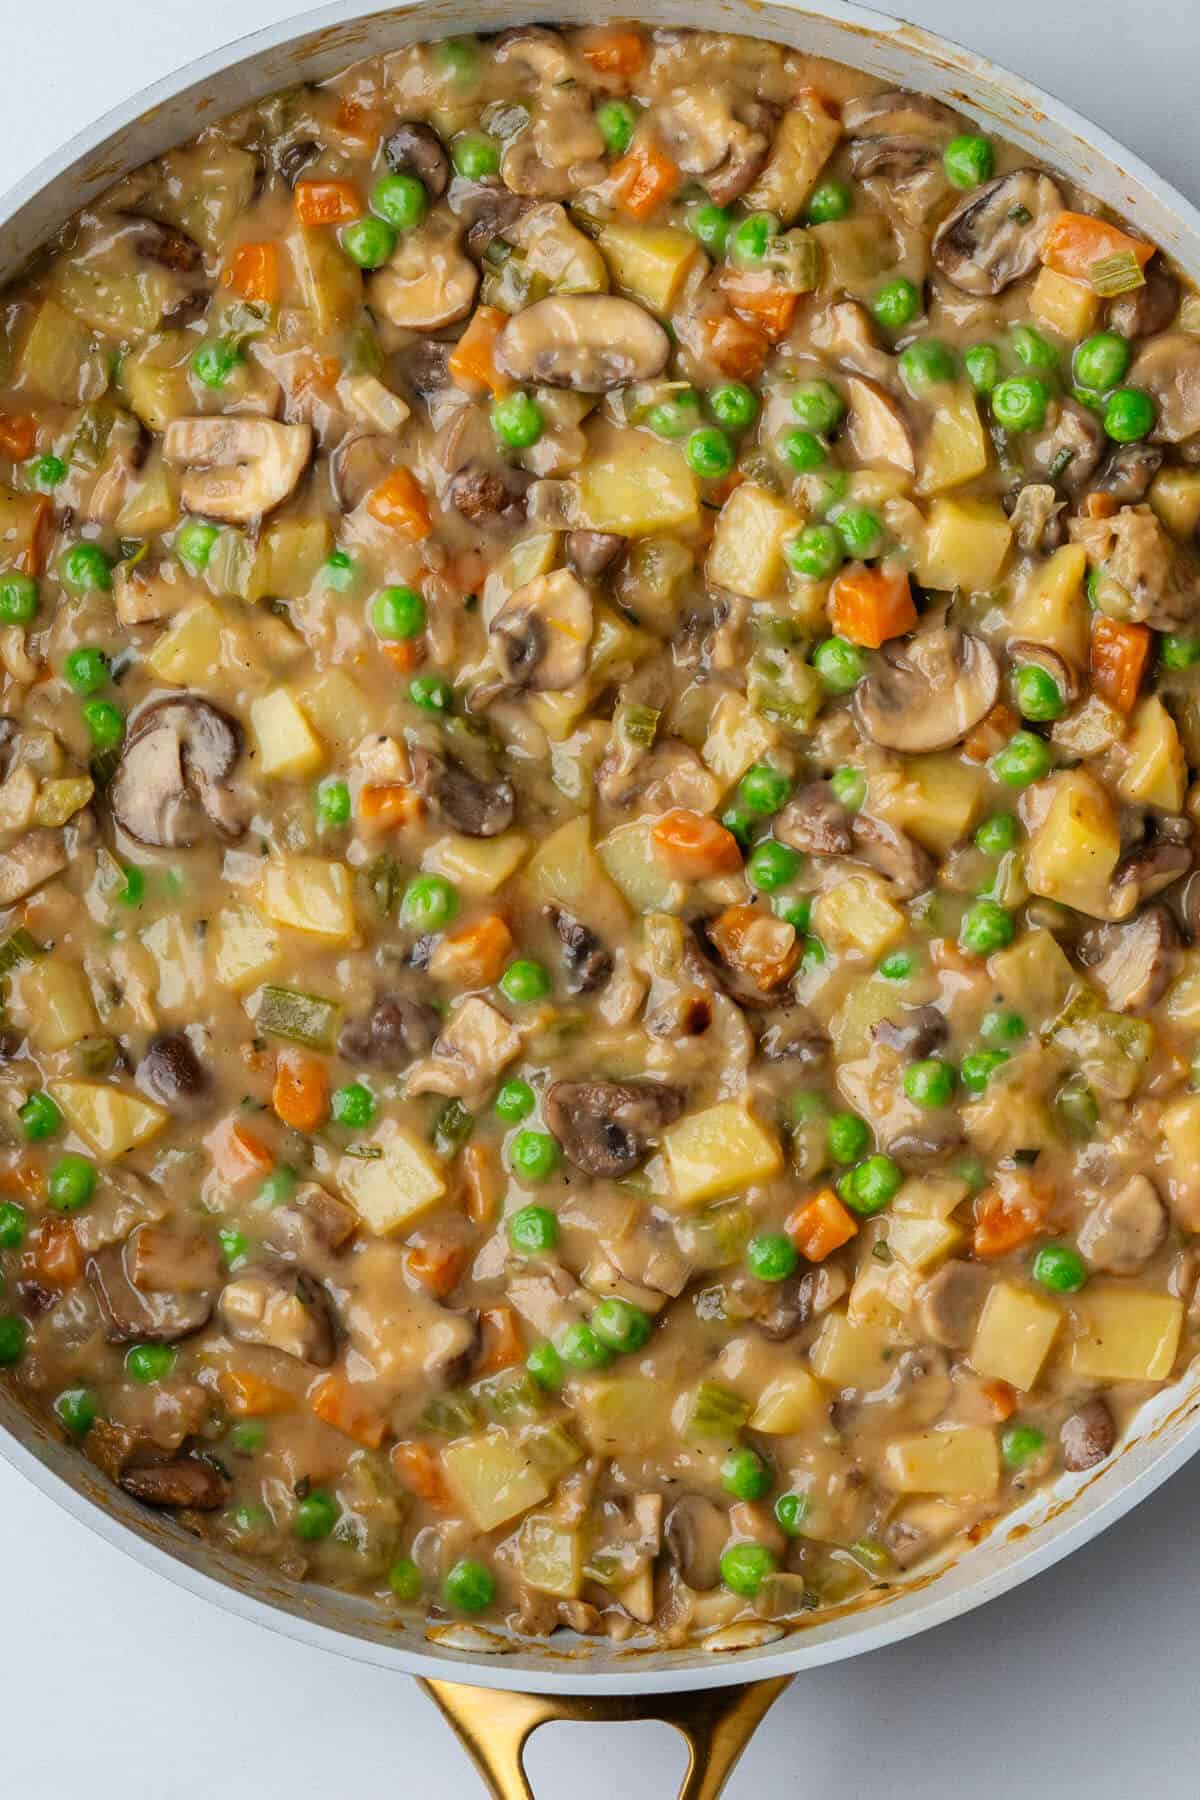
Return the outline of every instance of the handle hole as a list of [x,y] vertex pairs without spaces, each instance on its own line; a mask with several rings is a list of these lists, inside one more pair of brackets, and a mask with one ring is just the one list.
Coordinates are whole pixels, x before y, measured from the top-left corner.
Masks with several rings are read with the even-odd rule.
[[687,1748],[677,1731],[667,1725],[653,1721],[609,1725],[556,1721],[537,1729],[526,1743],[523,1760],[530,1786],[538,1800],[610,1800],[615,1797],[641,1795],[674,1796],[680,1788],[687,1765]]

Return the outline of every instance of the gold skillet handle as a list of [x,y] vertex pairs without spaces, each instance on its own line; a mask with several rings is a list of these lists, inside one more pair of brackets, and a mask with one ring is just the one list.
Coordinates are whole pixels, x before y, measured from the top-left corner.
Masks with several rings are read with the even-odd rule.
[[670,1724],[684,1737],[690,1752],[689,1766],[677,1800],[718,1800],[735,1765],[765,1713],[789,1683],[787,1676],[745,1685],[640,1696],[569,1697],[491,1690],[431,1679],[418,1682],[440,1708],[482,1776],[494,1800],[535,1800],[521,1760],[526,1741],[541,1724],[558,1721],[609,1723],[655,1720]]

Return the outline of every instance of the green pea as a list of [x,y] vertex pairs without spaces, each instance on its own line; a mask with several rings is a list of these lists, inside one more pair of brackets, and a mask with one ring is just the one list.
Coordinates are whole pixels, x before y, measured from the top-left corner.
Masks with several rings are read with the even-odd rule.
[[708,480],[720,479],[731,472],[736,460],[735,450],[726,435],[719,427],[700,427],[688,437],[685,449],[685,457],[689,467],[700,478]]
[[899,372],[906,386],[914,396],[920,396],[933,387],[951,382],[956,374],[955,358],[950,350],[938,340],[922,339],[905,347],[898,359]]
[[852,196],[850,188],[843,182],[831,179],[819,183],[810,194],[806,210],[807,221],[812,225],[838,221],[848,216],[852,208]]
[[11,1367],[16,1365],[24,1354],[27,1338],[27,1328],[24,1321],[18,1315],[0,1315],[0,1367]]
[[480,131],[465,130],[455,135],[450,147],[452,161],[456,173],[466,180],[479,181],[498,174],[500,165],[500,152],[497,144],[491,137]]
[[563,1329],[558,1338],[556,1348],[562,1362],[572,1369],[584,1373],[594,1372],[608,1366],[613,1359],[613,1352],[597,1336],[591,1326],[583,1321],[577,1321]]
[[286,1204],[298,1186],[299,1179],[295,1171],[287,1165],[279,1165],[264,1181],[259,1188],[256,1198],[257,1203],[264,1208],[271,1209]]
[[[813,666],[827,690],[834,694],[847,694],[853,691],[866,673],[866,659],[859,647],[838,635],[821,641],[813,652]],[[823,527],[827,532],[833,528]]]
[[644,422],[657,435],[669,441],[681,439],[698,426],[701,414],[699,397],[695,390],[689,388],[674,392],[670,396],[651,407]]
[[560,1163],[560,1151],[556,1139],[549,1134],[532,1129],[524,1129],[516,1134],[509,1148],[510,1168],[517,1179],[525,1183],[540,1183],[554,1173]]
[[731,212],[712,203],[706,203],[693,208],[687,215],[688,228],[714,260],[718,260],[724,256],[733,222]]
[[227,339],[219,338],[203,343],[192,356],[191,367],[196,378],[204,385],[214,390],[222,389],[235,369],[244,361],[242,353],[236,344]]
[[830,1116],[827,1127],[829,1153],[835,1163],[852,1163],[862,1156],[869,1143],[870,1133],[868,1126],[858,1115],[848,1112],[838,1112]]
[[369,270],[378,268],[388,261],[395,249],[396,233],[385,220],[371,215],[367,215],[342,227],[340,234],[341,246],[349,258],[359,267]]
[[480,1613],[492,1605],[496,1596],[496,1581],[490,1570],[481,1562],[471,1559],[462,1559],[450,1569],[443,1582],[443,1597],[447,1606],[453,1610],[469,1614]]
[[793,412],[803,427],[812,432],[827,434],[838,424],[846,410],[846,404],[839,392],[826,380],[810,380],[799,383],[793,392],[791,403]]
[[1058,684],[1050,672],[1039,664],[1027,664],[1017,670],[1013,679],[1014,698],[1022,716],[1035,722],[1048,722],[1061,717],[1066,708],[1066,703]]
[[617,1296],[607,1296],[597,1304],[591,1315],[590,1322],[592,1330],[601,1342],[616,1353],[625,1354],[635,1353],[644,1347],[651,1334],[652,1320],[645,1311]]
[[1002,1458],[1006,1466],[1012,1469],[1019,1469],[1039,1455],[1044,1449],[1046,1440],[1044,1434],[1033,1426],[1009,1426],[1001,1435],[1000,1445]]
[[1017,1012],[993,1010],[985,1014],[981,1024],[981,1034],[988,1043],[999,1044],[1018,1042],[1027,1035],[1028,1027],[1025,1018]]
[[765,840],[755,847],[746,865],[746,877],[752,886],[762,891],[772,892],[786,885],[796,877],[802,865],[802,855],[790,847],[773,840]]
[[1087,1141],[1095,1135],[1099,1124],[1099,1108],[1094,1093],[1082,1077],[1072,1077],[1063,1086],[1055,1098],[1055,1108],[1069,1135],[1080,1141]]
[[920,313],[922,305],[921,293],[908,278],[900,277],[884,285],[877,294],[871,309],[878,323],[886,330],[897,331],[912,322]]
[[1064,1245],[1047,1245],[1038,1251],[1032,1266],[1033,1279],[1053,1292],[1070,1293],[1078,1291],[1087,1280],[1087,1268],[1083,1259],[1076,1250]]
[[423,710],[435,713],[448,713],[453,707],[453,688],[446,679],[438,675],[429,674],[414,677],[409,686],[409,696],[412,702]]
[[1087,338],[1076,349],[1073,361],[1073,373],[1075,381],[1080,387],[1101,394],[1107,393],[1119,384],[1127,372],[1132,360],[1132,347],[1128,340],[1116,332],[1106,331]]
[[759,1233],[752,1237],[747,1246],[746,1257],[748,1269],[757,1279],[768,1282],[777,1282],[785,1279],[794,1272],[798,1261],[798,1254],[790,1239],[784,1233]]
[[756,818],[745,806],[735,802],[726,808],[720,818],[720,822],[735,838],[743,851],[747,850],[752,843]]
[[332,829],[348,823],[351,815],[351,798],[348,784],[343,780],[328,779],[321,782],[316,789],[315,803],[318,826],[323,829]]
[[998,350],[992,345],[984,343],[972,346],[964,353],[964,365],[975,392],[985,395],[992,394],[1000,378],[1000,360]]
[[402,899],[400,913],[402,923],[421,932],[440,931],[454,919],[459,909],[458,893],[453,884],[444,878],[436,875],[416,876],[408,885]]
[[776,441],[776,449],[786,460],[794,471],[799,474],[810,473],[822,467],[828,460],[828,451],[822,439],[814,433],[800,427],[793,427],[782,433]]
[[83,1386],[62,1391],[55,1400],[53,1409],[63,1427],[74,1437],[83,1437],[90,1429],[98,1414],[98,1406],[95,1394]]
[[[903,1180],[903,1174],[898,1164],[890,1157],[881,1153],[877,1153],[856,1166],[844,1185],[847,1190],[841,1194],[850,1209],[864,1216],[871,1216],[885,1208],[895,1196]],[[840,1193],[844,1184],[838,1184]]]
[[19,1109],[18,1114],[26,1139],[31,1142],[42,1141],[55,1135],[62,1129],[63,1119],[61,1111],[49,1093],[39,1091],[32,1094]]
[[501,991],[513,1005],[531,1004],[547,997],[552,989],[552,978],[544,965],[534,959],[524,958],[513,962],[505,971],[498,984]]
[[810,897],[778,896],[771,902],[775,916],[792,925],[798,936],[803,936],[808,932],[811,919],[812,901]]
[[911,952],[894,952],[885,957],[878,966],[879,974],[887,980],[899,982],[908,980],[915,972],[917,965],[916,959]]
[[997,384],[991,396],[993,414],[998,424],[1007,430],[1024,433],[1040,431],[1044,426],[1052,392],[1047,384],[1036,376],[1018,376],[1004,379]]
[[904,1072],[903,1086],[906,1096],[915,1104],[927,1109],[941,1108],[951,1103],[955,1087],[955,1075],[951,1066],[936,1057],[913,1062]]
[[738,789],[738,799],[754,817],[768,817],[780,810],[789,798],[793,785],[790,777],[768,764],[756,764],[751,766],[743,777]]
[[514,1251],[525,1256],[544,1254],[554,1249],[558,1240],[558,1223],[556,1215],[548,1208],[531,1204],[521,1208],[509,1217],[507,1231],[510,1244]]
[[728,247],[729,259],[739,268],[754,268],[761,264],[773,239],[779,231],[778,221],[770,213],[761,212],[751,214],[741,221],[733,230]]
[[39,601],[38,583],[29,574],[9,570],[0,579],[0,625],[25,625],[32,621],[38,611]]
[[974,188],[991,179],[995,168],[995,154],[993,145],[987,137],[978,134],[966,133],[954,137],[946,147],[943,158],[944,169],[948,180],[955,186],[962,189]]
[[848,557],[866,560],[878,555],[883,546],[884,528],[879,516],[869,508],[860,506],[846,506],[841,509],[833,521]]
[[1015,924],[1010,913],[996,901],[989,899],[979,899],[968,910],[963,919],[960,931],[960,942],[965,950],[977,955],[985,956],[1008,946],[1015,936]]
[[767,1546],[751,1542],[742,1542],[731,1546],[722,1553],[720,1561],[721,1578],[727,1588],[743,1598],[755,1598],[766,1579],[778,1569],[777,1557]]
[[175,534],[173,547],[176,556],[192,574],[199,575],[206,569],[214,546],[219,534],[217,528],[200,520],[187,520],[179,527]]
[[331,1114],[335,1123],[351,1129],[361,1129],[369,1126],[375,1116],[376,1104],[373,1095],[364,1084],[356,1082],[339,1087],[331,1094]]
[[400,641],[416,637],[425,629],[427,617],[425,603],[421,595],[411,587],[396,584],[380,590],[373,598],[370,609],[371,624],[380,638],[389,641]]
[[230,1433],[230,1446],[235,1454],[249,1457],[259,1454],[267,1445],[267,1429],[261,1422],[256,1420],[243,1420],[234,1426]]
[[336,1500],[324,1490],[312,1490],[299,1501],[293,1520],[293,1529],[296,1536],[304,1542],[317,1542],[329,1537],[337,1524],[339,1509]]
[[381,177],[373,188],[370,201],[372,211],[397,232],[410,231],[422,222],[428,209],[428,195],[422,183],[413,176],[402,173],[390,173]]
[[744,1447],[731,1451],[721,1463],[721,1483],[725,1491],[740,1501],[755,1502],[766,1497],[774,1483],[773,1472],[765,1460],[752,1449]]
[[435,46],[435,58],[441,74],[460,88],[471,86],[478,80],[480,59],[478,46],[472,38],[453,37],[439,41]]
[[353,558],[346,551],[336,550],[331,552],[322,567],[322,572],[325,583],[339,592],[348,592],[356,583],[358,576],[358,568]]
[[68,465],[63,459],[52,453],[46,453],[28,462],[25,466],[30,485],[44,491],[48,491],[59,485],[66,479],[68,472]]
[[865,802],[867,793],[867,781],[864,772],[852,767],[840,767],[834,771],[830,778],[830,787],[834,798],[849,811],[859,811]]
[[28,1228],[28,1219],[25,1208],[15,1201],[9,1200],[0,1202],[0,1250],[10,1250],[19,1249],[24,1243]]
[[107,701],[90,700],[82,707],[82,715],[94,745],[99,750],[113,748],[121,742],[124,735],[124,719],[118,708]]
[[793,1537],[801,1535],[802,1527],[810,1509],[807,1496],[793,1491],[789,1491],[779,1496],[775,1502],[774,1511],[776,1519],[787,1536]]
[[47,1183],[47,1195],[49,1203],[56,1211],[73,1212],[81,1209],[88,1204],[94,1195],[98,1179],[95,1165],[84,1156],[74,1153],[68,1153],[61,1157],[50,1170]]
[[519,389],[496,398],[491,409],[492,427],[500,441],[509,448],[519,449],[528,448],[538,441],[544,430],[544,416],[540,407],[531,395]]
[[1109,437],[1118,443],[1130,443],[1145,438],[1154,427],[1157,416],[1156,404],[1148,393],[1136,388],[1118,388],[1109,397],[1104,409],[1103,417],[1104,429]]
[[707,395],[708,408],[716,421],[728,431],[743,431],[755,422],[759,411],[759,400],[753,390],[741,382],[728,382],[712,388]]
[[1028,731],[1018,731],[991,760],[990,767],[996,777],[1009,786],[1022,787],[1046,777],[1052,765],[1051,751],[1045,740]]
[[110,672],[106,658],[100,650],[92,647],[84,647],[69,653],[64,663],[64,675],[75,692],[83,696],[91,695],[107,684],[110,678]]
[[248,1254],[249,1242],[245,1234],[235,1226],[223,1226],[218,1228],[217,1236],[223,1258],[229,1267],[236,1267]]
[[495,1112],[505,1123],[518,1123],[532,1113],[537,1102],[534,1092],[529,1083],[519,1078],[511,1078],[502,1084],[493,1103]]
[[1200,661],[1200,636],[1189,636],[1167,633],[1159,639],[1159,656],[1164,667],[1173,670],[1183,670],[1196,666]]
[[974,835],[974,845],[987,854],[998,858],[1015,848],[1020,836],[1020,825],[1013,814],[994,814],[980,824]]
[[1014,352],[1020,362],[1032,372],[1054,373],[1059,367],[1059,353],[1049,341],[1031,326],[1017,325],[1012,328],[1011,341]]
[[58,565],[60,578],[65,586],[78,593],[93,591],[109,592],[112,587],[112,569],[109,559],[101,548],[93,542],[75,543],[63,552]]
[[127,1372],[135,1381],[148,1385],[157,1383],[171,1376],[176,1362],[176,1352],[170,1345],[148,1343],[131,1346],[126,1355],[125,1364]]
[[417,1564],[410,1557],[399,1557],[391,1565],[388,1572],[388,1586],[397,1599],[403,1602],[413,1602],[420,1596],[422,1589],[422,1578]]
[[595,114],[595,121],[609,154],[618,157],[623,155],[629,147],[637,122],[637,112],[631,103],[622,99],[612,99],[600,105]]
[[549,1341],[542,1341],[530,1349],[526,1359],[526,1367],[537,1384],[546,1391],[554,1392],[561,1388],[566,1378],[562,1360],[554,1346]]
[[821,939],[815,936],[807,936],[804,942],[802,957],[802,969],[806,972],[813,968],[824,964],[827,959],[826,949]]

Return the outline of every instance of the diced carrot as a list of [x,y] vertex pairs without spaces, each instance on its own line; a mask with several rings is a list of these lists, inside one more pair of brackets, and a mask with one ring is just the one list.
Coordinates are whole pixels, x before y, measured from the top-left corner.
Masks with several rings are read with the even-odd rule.
[[411,1247],[406,1254],[405,1263],[408,1273],[423,1287],[440,1300],[451,1294],[460,1278],[469,1256],[468,1246],[454,1239],[442,1238]]
[[1004,746],[1018,729],[1020,721],[1010,707],[1003,702],[997,702],[967,735],[964,740],[964,752],[969,759],[978,763],[986,762]]
[[764,331],[757,326],[732,314],[708,317],[704,325],[709,357],[722,374],[732,379],[752,381],[760,374],[770,348],[770,342]]
[[76,1286],[83,1276],[84,1257],[71,1219],[58,1216],[46,1216],[41,1219],[30,1235],[23,1262],[37,1281],[48,1288],[67,1289]]
[[682,173],[678,165],[652,140],[641,138],[612,166],[611,174],[615,181],[614,192],[619,204],[634,218],[643,221],[649,218],[670,200],[682,184]]
[[978,981],[980,974],[980,963],[965,951],[954,937],[935,937],[930,942],[930,958],[936,968],[943,972],[951,972]]
[[223,275],[223,283],[248,302],[271,305],[278,303],[280,291],[280,269],[278,246],[272,242],[258,242],[243,245],[236,250]]
[[1154,254],[1156,247],[1093,215],[1062,211],[1052,220],[1046,233],[1041,252],[1041,261],[1059,274],[1088,283],[1095,265],[1112,256],[1132,254],[1142,269]]
[[737,311],[751,316],[772,343],[778,342],[792,327],[799,296],[773,282],[765,282],[756,274],[746,275],[733,269],[726,269],[719,278],[719,285]]
[[601,74],[610,74],[628,78],[640,68],[645,58],[645,40],[633,26],[615,26],[594,28],[581,34],[579,41],[580,51],[593,70]]
[[366,502],[367,512],[380,523],[396,531],[398,535],[408,541],[421,541],[432,533],[432,522],[427,499],[419,483],[409,469],[402,466],[395,469],[369,496]]
[[362,215],[363,207],[358,191],[351,182],[329,179],[298,180],[294,190],[295,211],[300,222],[308,227],[342,223],[356,219]]
[[333,121],[335,129],[344,136],[364,145],[370,144],[380,133],[384,120],[384,114],[377,108],[369,107],[352,98],[347,97],[342,99]]
[[1008,1382],[998,1379],[983,1383],[981,1391],[991,1407],[995,1417],[1000,1423],[1011,1418],[1016,1409],[1017,1403],[1016,1391]]
[[327,1117],[329,1106],[329,1085],[326,1065],[321,1059],[302,1050],[288,1047],[278,1054],[272,1097],[273,1109],[282,1122],[301,1132],[315,1131]]
[[366,1447],[379,1449],[386,1431],[386,1421],[379,1413],[365,1404],[354,1395],[351,1385],[343,1373],[331,1370],[317,1379],[308,1392],[309,1405],[316,1417]]
[[428,1444],[418,1441],[396,1443],[389,1456],[394,1473],[402,1486],[416,1497],[444,1510],[449,1507],[449,1496],[439,1460]]
[[490,1151],[482,1145],[471,1143],[464,1148],[459,1159],[462,1187],[462,1203],[467,1220],[476,1225],[489,1224],[495,1215],[499,1198],[499,1183],[496,1162]]
[[855,562],[843,569],[832,585],[829,601],[830,616],[835,632],[861,646],[876,649],[887,641],[911,630],[918,621],[907,571],[895,564],[874,568]]
[[762,908],[744,903],[727,907],[708,927],[708,935],[721,960],[748,979],[760,992],[767,993],[780,986],[794,972],[802,953],[802,946],[793,927]]
[[683,881],[700,881],[722,874],[735,873],[742,868],[741,850],[731,832],[710,816],[685,808],[675,808],[659,817],[651,829],[651,842],[673,878]]
[[508,322],[508,315],[499,309],[488,305],[479,305],[448,360],[448,369],[454,384],[467,389],[486,389],[496,396],[509,391],[513,384],[497,365],[495,358],[496,343],[499,335]]
[[517,1314],[511,1306],[500,1306],[481,1310],[479,1317],[482,1337],[481,1349],[474,1366],[475,1373],[482,1374],[495,1372],[524,1359],[525,1346]]
[[857,1235],[858,1227],[856,1220],[832,1189],[827,1187],[794,1210],[785,1221],[785,1231],[799,1253],[808,1261],[814,1263],[822,1261]]
[[418,667],[424,652],[424,645],[421,637],[381,643],[379,647],[386,659],[395,671],[400,674],[410,674]]
[[290,1391],[264,1379],[249,1369],[222,1370],[217,1376],[217,1387],[228,1411],[238,1417],[269,1416],[296,1409],[296,1398]]
[[31,1196],[41,1194],[45,1181],[44,1159],[35,1154],[23,1154],[0,1169],[0,1191]]
[[995,1186],[981,1193],[976,1201],[976,1222],[973,1237],[974,1254],[982,1259],[1007,1255],[1030,1241],[1042,1228],[1049,1210],[1051,1196],[1047,1188],[1024,1177],[1009,1178],[1006,1187]]
[[336,357],[308,353],[297,360],[292,373],[291,384],[293,395],[298,396],[314,388],[329,390],[335,386],[341,374],[341,364]]
[[0,451],[13,460],[24,460],[32,456],[36,445],[36,421],[32,414],[0,414]]
[[274,1165],[274,1159],[268,1146],[235,1118],[226,1118],[215,1127],[204,1140],[218,1174],[232,1185],[270,1173]]
[[1120,711],[1128,713],[1134,709],[1151,646],[1151,631],[1146,625],[1125,623],[1098,612],[1092,616],[1090,648],[1090,672],[1091,684],[1096,693]]
[[1121,502],[1115,494],[1103,492],[1097,490],[1087,495],[1084,500],[1082,509],[1087,516],[1094,519],[1104,519],[1113,517],[1119,511]]
[[360,819],[375,831],[391,830],[417,821],[423,816],[424,808],[421,797],[413,788],[398,783],[386,785],[364,787],[359,794],[358,808]]
[[434,979],[450,983],[458,991],[490,986],[498,979],[513,947],[512,934],[505,920],[499,914],[489,914],[442,937],[431,955],[429,970]]

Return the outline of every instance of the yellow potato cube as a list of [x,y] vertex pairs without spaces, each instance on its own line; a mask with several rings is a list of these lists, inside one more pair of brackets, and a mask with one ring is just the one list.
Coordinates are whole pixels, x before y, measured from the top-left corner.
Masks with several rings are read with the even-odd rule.
[[699,523],[699,502],[696,482],[679,451],[664,443],[657,444],[642,434],[633,434],[638,440],[623,450],[615,447],[585,463],[577,476],[582,516],[592,529],[636,537],[694,527]]
[[1163,1003],[1166,1017],[1182,1031],[1200,1032],[1200,951],[1190,950],[1179,954],[1177,976],[1166,992]]
[[718,518],[707,562],[706,575],[709,584],[752,599],[766,599],[779,590],[784,580],[783,543],[803,526],[803,516],[791,506],[759,486],[743,482],[727,499]]
[[1148,495],[1150,505],[1169,530],[1182,540],[1190,540],[1200,525],[1200,470],[1169,465],[1160,471],[1153,480]]
[[711,716],[708,733],[702,752],[703,762],[726,788],[737,782],[751,765],[764,759],[777,740],[777,733],[754,709],[743,694],[728,690],[718,701]]
[[663,1135],[663,1144],[677,1202],[688,1206],[719,1198],[771,1180],[782,1169],[782,1154],[779,1141],[746,1107],[732,1100],[683,1117]]
[[637,1376],[590,1378],[578,1384],[575,1402],[575,1418],[584,1441],[590,1450],[602,1455],[647,1453],[655,1448],[669,1429],[671,1408],[676,1397],[671,1385]]
[[205,941],[213,977],[218,984],[236,993],[244,993],[270,978],[278,970],[280,959],[280,941],[278,935],[259,913],[249,906],[238,906],[225,909],[212,921]]
[[899,770],[884,770],[869,777],[870,810],[886,822],[903,831],[935,855],[942,856],[965,837],[983,809],[989,779],[985,768],[962,760],[956,753],[935,753],[908,759]]
[[629,911],[622,897],[607,876],[591,841],[590,821],[584,816],[576,816],[546,837],[529,860],[520,884],[539,902],[560,905],[593,925],[605,935],[617,935],[628,927]]
[[828,1315],[810,1352],[810,1363],[818,1378],[832,1388],[853,1387],[868,1393],[884,1385],[894,1367],[894,1344],[887,1327],[879,1318],[867,1319],[852,1323],[844,1312],[833,1312]]
[[177,686],[202,686],[216,669],[223,665],[222,644],[223,621],[220,612],[209,601],[201,601],[180,614],[151,648],[144,660],[155,676],[162,681]]
[[606,261],[614,284],[641,301],[653,312],[665,315],[671,312],[685,278],[696,263],[700,245],[691,233],[677,227],[652,227],[622,222],[614,219],[602,226],[596,237],[596,242]]
[[275,924],[310,934],[331,943],[352,943],[357,937],[350,872],[344,864],[313,857],[299,856],[271,860],[261,877],[259,901],[264,913]]
[[553,743],[564,743],[573,733],[579,720],[587,710],[592,691],[591,685],[586,679],[568,688],[547,693],[529,695],[525,701],[530,717],[542,728]]
[[375,1158],[342,1156],[338,1169],[338,1187],[371,1231],[384,1236],[407,1226],[442,1198],[447,1189],[441,1165],[430,1149],[412,1133],[390,1118],[381,1123],[370,1142],[383,1153]]
[[987,470],[989,459],[988,441],[980,421],[974,395],[969,387],[961,385],[941,395],[922,452],[917,488],[921,495],[937,495],[975,479]]
[[1183,1321],[1182,1301],[1162,1294],[1099,1286],[1088,1288],[1073,1301],[1083,1330],[1070,1346],[1068,1365],[1075,1374],[1094,1381],[1164,1381],[1173,1369]]
[[895,1217],[890,1220],[887,1239],[889,1249],[908,1269],[920,1272],[951,1255],[962,1241],[963,1233],[960,1228],[946,1221],[919,1217],[903,1218]]
[[1150,695],[1141,702],[1134,713],[1124,749],[1128,758],[1117,779],[1117,789],[1123,798],[1135,805],[1146,805],[1173,812],[1182,811],[1187,785],[1187,763],[1174,720],[1157,695]]
[[1064,1317],[1058,1306],[1008,1282],[999,1282],[989,1291],[970,1352],[970,1361],[981,1378],[1005,1381],[1022,1392],[1033,1388]]
[[994,1433],[982,1427],[955,1427],[917,1433],[892,1442],[885,1451],[881,1476],[884,1485],[896,1493],[932,1493],[986,1500],[994,1496],[999,1484],[1000,1462]]
[[1030,838],[1025,858],[1025,875],[1030,891],[1096,917],[1107,915],[1109,885],[1120,854],[1120,830],[1113,802],[1104,787],[1090,774],[1077,769],[1053,778],[1053,797],[1043,819]]
[[550,1515],[535,1515],[526,1519],[520,1528],[517,1551],[522,1578],[532,1588],[564,1598],[578,1597],[583,1577],[582,1566],[581,1533],[577,1530],[569,1529]]
[[923,557],[918,567],[918,578],[923,586],[944,590],[959,588],[968,594],[986,591],[996,583],[1011,545],[1013,528],[999,503],[972,499],[959,500],[942,497],[935,500],[930,508]]
[[1029,296],[1028,305],[1030,314],[1063,337],[1076,341],[1091,332],[1099,312],[1100,296],[1088,285],[1061,274],[1047,266],[1042,266]]
[[61,1081],[49,1084],[51,1091],[69,1125],[98,1157],[105,1161],[113,1161],[131,1149],[150,1140],[169,1122],[169,1112],[141,1097],[101,1083]]
[[340,750],[356,745],[362,739],[367,703],[363,690],[341,669],[333,668],[323,672],[296,689],[295,696],[304,714],[327,743]]
[[639,819],[618,827],[597,845],[597,853],[611,881],[636,913],[671,912],[682,906],[686,897],[685,887],[669,874],[659,857],[651,839],[653,819]]
[[505,832],[494,838],[480,839],[454,834],[439,839],[426,850],[422,860],[422,868],[451,880],[467,894],[485,896],[494,893],[513,875],[524,859],[529,849],[529,840],[515,832]]
[[1060,1011],[1077,979],[1076,972],[1056,939],[1047,930],[1037,929],[1022,934],[1011,946],[993,955],[989,963],[996,1003],[1018,1010],[1055,1014]]
[[37,961],[20,969],[17,976],[19,1007],[37,1046],[48,1053],[61,1050],[98,1031],[99,1022],[87,977],[79,963],[56,958]]
[[774,133],[769,159],[752,186],[741,198],[747,210],[771,212],[787,226],[802,214],[811,190],[841,135],[841,122],[823,103],[814,88],[802,91],[797,105],[785,111]]
[[751,1429],[771,1435],[787,1435],[800,1432],[818,1424],[828,1415],[828,1397],[813,1376],[803,1369],[796,1369],[774,1379],[763,1390],[748,1425]]
[[817,935],[838,948],[855,950],[874,962],[903,937],[907,928],[906,916],[887,898],[881,882],[865,875],[850,877],[820,895],[813,907],[813,920]]
[[544,1500],[550,1491],[544,1474],[518,1444],[499,1431],[449,1444],[441,1456],[448,1485],[478,1530],[489,1532]]
[[251,727],[257,749],[259,772],[266,777],[294,778],[313,773],[325,760],[325,749],[295,699],[284,689],[275,690],[253,701],[250,710]]
[[1083,548],[1073,543],[1061,547],[1044,563],[1037,565],[1029,580],[1008,606],[1007,615],[1010,637],[1027,639],[1053,647],[1081,668],[1088,666],[1090,637],[1090,612],[1082,590],[1088,562]]
[[893,984],[880,977],[871,977],[853,985],[842,1004],[829,1020],[829,1029],[836,1056],[843,1061],[864,1056],[871,1047],[873,1027],[896,1010],[896,992]]

